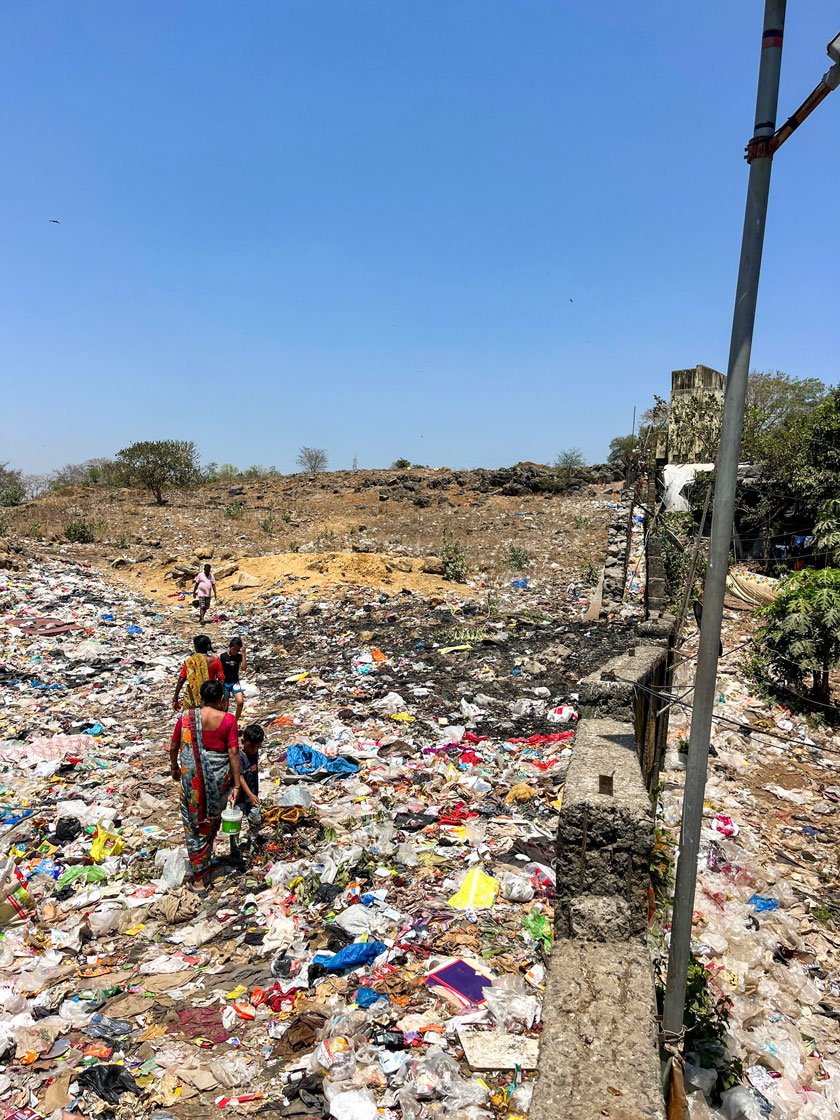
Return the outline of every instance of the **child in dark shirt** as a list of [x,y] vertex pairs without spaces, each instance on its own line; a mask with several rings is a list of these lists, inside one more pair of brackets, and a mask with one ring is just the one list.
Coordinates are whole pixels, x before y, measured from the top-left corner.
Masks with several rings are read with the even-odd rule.
[[240,637],[233,637],[226,652],[222,653],[219,659],[224,673],[225,683],[225,695],[229,706],[230,698],[234,699],[236,707],[235,712],[236,720],[240,723],[244,701],[244,694],[240,680],[240,672],[245,671],[247,667],[246,653],[243,641]]
[[[241,784],[236,803],[242,810],[248,823],[251,846],[259,841],[258,832],[262,822],[259,807],[259,749],[265,738],[264,730],[256,723],[246,727],[242,733],[239,755],[240,764]],[[231,854],[233,863],[241,868],[245,867],[239,841],[231,836]]]
[[239,803],[248,816],[249,824],[253,826],[253,821],[259,817],[259,750],[265,739],[265,733],[259,725],[252,724],[243,729],[240,753],[241,787],[239,797]]

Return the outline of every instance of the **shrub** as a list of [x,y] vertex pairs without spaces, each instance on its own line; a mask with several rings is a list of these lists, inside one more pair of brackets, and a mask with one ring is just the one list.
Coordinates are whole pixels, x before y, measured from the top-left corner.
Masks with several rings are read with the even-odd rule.
[[25,500],[26,494],[26,486],[21,472],[9,467],[7,463],[0,463],[0,506],[8,507],[20,505]]
[[555,467],[560,477],[569,484],[572,481],[575,473],[586,465],[585,460],[579,448],[573,447],[562,452],[558,455],[555,461]]
[[598,581],[600,574],[599,568],[591,561],[587,561],[581,566],[580,573],[581,582],[588,587],[594,586]]
[[94,522],[80,517],[74,519],[67,524],[64,530],[64,535],[66,540],[73,543],[80,543],[84,544],[93,543],[96,539]]
[[508,556],[508,565],[516,570],[523,570],[530,566],[532,558],[525,548],[516,544],[511,544]]
[[233,520],[239,520],[243,517],[245,509],[244,503],[240,501],[235,501],[228,504],[224,509],[224,516]]
[[406,458],[400,458],[392,462],[391,469],[400,470],[408,469],[412,466],[410,460]]
[[276,525],[272,516],[268,515],[260,519],[259,526],[261,531],[270,536],[274,536],[276,529]]
[[462,583],[466,581],[468,566],[462,546],[450,533],[446,531],[440,553],[443,569],[443,578],[450,581]]

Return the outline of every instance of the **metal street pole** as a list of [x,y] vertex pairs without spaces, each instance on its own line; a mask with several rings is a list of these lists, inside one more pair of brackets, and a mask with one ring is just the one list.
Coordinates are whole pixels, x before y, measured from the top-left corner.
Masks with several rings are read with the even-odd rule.
[[681,831],[662,1029],[666,1042],[674,1043],[682,1034],[701,828],[726,581],[734,514],[738,466],[772,163],[769,141],[774,135],[778,97],[786,0],[765,0],[765,7],[754,131],[744,225],[733,319],[721,440],[716,464],[714,502],[707,575],[704,588],[703,611],[686,770]]

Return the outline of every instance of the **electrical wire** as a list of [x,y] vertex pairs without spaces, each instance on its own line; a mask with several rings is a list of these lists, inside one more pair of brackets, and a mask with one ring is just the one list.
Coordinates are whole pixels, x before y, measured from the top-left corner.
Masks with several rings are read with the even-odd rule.
[[[742,723],[729,717],[719,715],[712,713],[713,720],[731,725],[741,732],[748,732],[752,734],[761,735],[804,748],[815,749],[827,753],[840,755],[840,749],[806,743],[799,739],[768,731],[750,724]],[[669,700],[671,704],[675,704],[688,709],[693,709],[694,705],[680,698],[635,681],[614,676],[615,681],[637,687],[653,696]]]

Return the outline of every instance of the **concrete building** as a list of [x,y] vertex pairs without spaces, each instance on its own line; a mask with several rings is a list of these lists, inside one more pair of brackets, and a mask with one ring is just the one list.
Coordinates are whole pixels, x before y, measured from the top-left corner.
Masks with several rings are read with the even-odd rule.
[[672,371],[672,382],[667,426],[664,430],[657,449],[657,458],[662,469],[663,498],[667,511],[688,511],[690,506],[683,492],[694,480],[697,473],[713,470],[723,412],[726,378],[718,371],[703,365],[692,368]]

